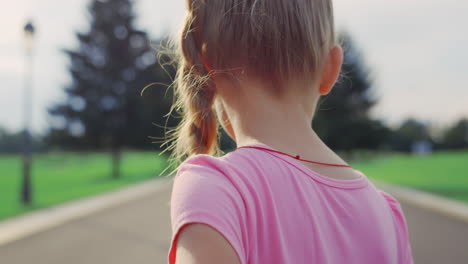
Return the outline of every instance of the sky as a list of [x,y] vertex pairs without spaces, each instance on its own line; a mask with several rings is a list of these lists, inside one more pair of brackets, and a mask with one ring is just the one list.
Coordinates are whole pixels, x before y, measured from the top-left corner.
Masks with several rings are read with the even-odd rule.
[[[337,30],[346,30],[352,35],[375,79],[375,92],[379,99],[371,114],[393,126],[410,117],[416,118],[434,125],[446,126],[463,117],[468,117],[468,34],[465,27],[468,23],[468,1],[450,0],[334,0]],[[32,131],[37,134],[43,134],[50,125],[51,120],[46,111],[47,107],[66,98],[62,89],[71,81],[67,71],[68,59],[61,49],[77,47],[77,43],[75,35],[76,31],[87,31],[89,19],[86,10],[89,0],[16,0],[7,2],[6,7],[0,10],[0,126],[13,132],[23,128],[23,103],[26,68],[26,61],[24,51],[24,37],[22,29],[27,19],[31,17],[37,28],[34,44],[33,76]],[[185,0],[136,0],[137,27],[147,31],[153,38],[168,34],[175,35],[185,14]]]

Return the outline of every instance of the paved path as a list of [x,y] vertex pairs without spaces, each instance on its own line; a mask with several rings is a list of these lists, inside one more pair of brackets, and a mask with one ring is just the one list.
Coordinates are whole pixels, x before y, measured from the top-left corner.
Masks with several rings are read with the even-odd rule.
[[410,235],[410,241],[412,244],[413,254],[416,264],[468,264],[468,224],[457,220],[453,220],[443,215],[438,214],[405,204],[403,204],[403,209],[408,223]]
[[164,190],[141,199],[119,205],[118,207],[110,208],[83,218],[69,222],[63,225],[28,237],[0,247],[0,264],[143,264],[150,264],[166,263],[166,256],[171,233],[170,229],[169,208],[170,185]]
[[[145,198],[123,204],[65,224],[55,228],[0,247],[0,264],[61,264],[65,263],[70,264],[124,264],[166,263],[166,257],[170,235],[169,218],[168,214],[169,208],[170,184],[164,191],[149,195]],[[468,225],[415,207],[403,205],[409,226],[414,255],[416,263],[433,264],[464,264],[468,263]]]

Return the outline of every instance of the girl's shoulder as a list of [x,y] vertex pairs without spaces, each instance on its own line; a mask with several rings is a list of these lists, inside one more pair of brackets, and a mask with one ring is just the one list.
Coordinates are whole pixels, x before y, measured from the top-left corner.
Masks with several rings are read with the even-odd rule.
[[222,235],[234,249],[241,260],[241,263],[246,263],[246,246],[244,237],[247,232],[245,228],[246,211],[244,205],[244,200],[240,189],[240,185],[230,168],[229,162],[221,157],[216,157],[205,154],[197,154],[184,161],[179,167],[176,175],[174,179],[170,202],[171,213],[172,239],[171,246],[169,252],[169,260],[175,258],[175,252],[177,237],[183,227],[191,223],[199,223],[207,225],[211,227]]
[[230,154],[224,156],[218,157],[206,154],[197,154],[190,157],[184,161],[180,164],[177,170],[176,178],[185,173],[189,171],[195,171],[199,173],[207,173],[212,174],[225,175],[229,174],[229,169],[232,165],[232,160],[226,157]]
[[200,173],[203,173],[203,171],[229,177],[232,177],[239,173],[239,170],[247,169],[252,166],[251,161],[251,157],[247,156],[240,152],[236,150],[229,152],[222,156],[216,156],[205,154],[197,154],[190,157],[180,164],[177,170],[176,177],[190,170],[195,170]]
[[205,169],[216,168],[220,165],[219,162],[218,158],[207,154],[197,154],[188,158],[179,165],[176,176],[177,177],[184,172],[191,169]]
[[388,193],[380,189],[378,189],[379,193],[383,196],[386,201],[394,214],[399,216],[403,216],[403,212],[401,206],[401,205],[397,199],[395,197]]
[[399,248],[401,260],[400,263],[409,263],[407,264],[413,263],[412,252],[411,246],[409,240],[409,235],[407,223],[403,210],[400,203],[395,197],[384,191],[379,189],[380,194],[381,193],[391,209],[399,242]]
[[391,210],[393,216],[397,226],[405,232],[406,230],[406,222],[402,207],[398,200],[395,197],[388,193],[380,189],[377,189],[380,194],[381,194]]
[[239,196],[243,195],[244,178],[243,173],[246,164],[241,164],[244,162],[236,155],[234,156],[229,153],[223,156],[219,157],[206,154],[198,154],[190,157],[180,164],[174,179],[174,191],[181,189],[189,189],[192,193],[207,192],[216,192],[213,190],[223,190],[222,192],[228,192]]

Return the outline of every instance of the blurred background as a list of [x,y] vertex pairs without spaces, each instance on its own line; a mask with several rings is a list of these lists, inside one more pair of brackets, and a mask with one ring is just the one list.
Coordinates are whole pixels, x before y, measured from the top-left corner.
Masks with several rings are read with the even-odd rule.
[[[168,115],[173,99],[171,85],[176,69],[166,64],[171,59],[159,51],[169,39],[174,39],[185,14],[185,1],[141,0],[18,0],[4,1],[0,13],[0,223],[23,216],[29,212],[96,195],[160,177],[168,165],[168,153],[164,153],[162,144],[167,128],[177,126],[178,118]],[[334,0],[339,37],[345,49],[343,76],[332,93],[322,99],[313,126],[323,140],[352,164],[372,179],[424,191],[464,203],[468,202],[468,76],[468,37],[463,26],[468,24],[468,2],[449,0],[404,1]],[[166,207],[157,212],[155,204],[166,204],[170,192],[166,191],[119,212],[113,211],[100,223],[106,227],[128,218],[139,222],[143,211],[153,220],[142,225],[125,223],[108,232],[111,242],[105,245],[115,256],[119,253],[113,245],[121,228],[140,242],[146,241],[148,255],[136,249],[137,242],[125,245],[127,256],[138,256],[144,264],[152,258],[164,260],[170,237]],[[468,233],[467,224],[404,205],[408,220],[416,259],[421,263],[437,263],[437,257],[453,256],[453,263],[464,263],[462,237],[444,240],[445,248],[433,243],[423,234],[434,226],[445,225],[442,229],[455,236]],[[33,249],[35,244],[48,239],[38,237],[36,241],[19,241],[0,247],[0,263],[24,263],[32,259],[41,264],[43,248]],[[60,235],[46,234],[51,241],[57,239],[70,246],[61,253],[69,257],[76,253],[77,236],[64,230]],[[77,263],[110,262],[108,254],[95,253],[87,260],[76,258]],[[228,152],[236,145],[223,133],[221,140],[223,151]],[[56,263],[61,257],[52,252],[46,263]],[[82,239],[82,244],[95,250],[99,249]],[[126,259],[116,256],[112,264]],[[152,243],[160,245],[159,250],[153,250]],[[140,207],[141,212],[127,212]],[[140,231],[144,226],[152,232]]]

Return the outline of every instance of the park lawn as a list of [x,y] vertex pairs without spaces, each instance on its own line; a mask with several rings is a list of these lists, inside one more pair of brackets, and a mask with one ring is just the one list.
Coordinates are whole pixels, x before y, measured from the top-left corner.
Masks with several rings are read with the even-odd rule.
[[[122,174],[120,179],[111,179],[111,161],[108,153],[59,153],[39,154],[34,156],[33,167],[33,194],[34,202],[32,206],[24,207],[19,202],[19,194],[21,179],[21,161],[20,156],[6,155],[0,155],[0,220],[39,208],[49,207],[64,202],[112,190],[131,184],[159,176],[167,165],[167,156],[160,156],[155,152],[134,152],[128,151],[123,154],[122,163]],[[418,156],[401,154],[378,155],[373,159],[368,159],[357,162],[352,162],[353,167],[365,173],[369,178],[406,186],[442,195],[450,198],[462,200],[468,202],[468,150],[459,152],[439,152],[426,156]]]
[[451,198],[468,202],[468,150],[463,151],[445,152],[436,152],[430,155],[425,156],[406,154],[395,154],[366,161],[352,163],[353,167],[365,173],[371,180],[374,179],[402,185],[430,192]]
[[56,153],[38,154],[34,156],[32,168],[33,205],[25,207],[19,203],[22,167],[20,155],[0,155],[0,219],[14,216],[35,209],[47,207],[68,201],[116,189],[120,187],[156,177],[167,167],[167,156],[159,156],[157,152],[137,152],[127,151],[122,154],[121,175],[120,179],[113,179],[111,175],[111,156],[107,153]]

